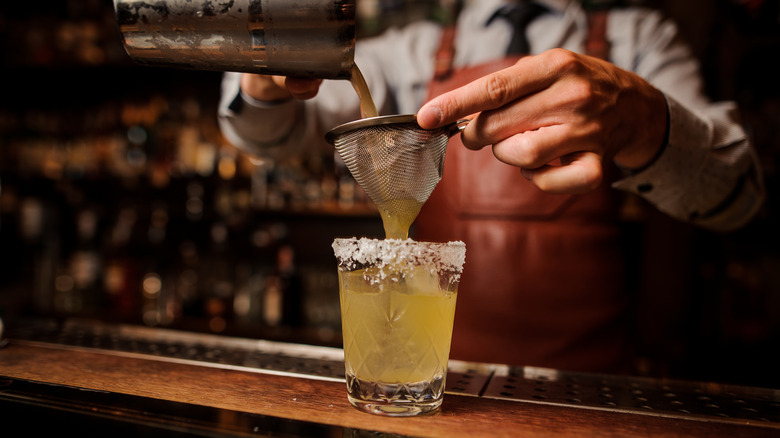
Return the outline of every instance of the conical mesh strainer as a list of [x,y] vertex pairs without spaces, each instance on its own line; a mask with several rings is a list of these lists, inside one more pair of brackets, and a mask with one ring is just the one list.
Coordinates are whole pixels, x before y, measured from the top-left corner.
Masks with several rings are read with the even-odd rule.
[[419,126],[414,115],[395,115],[367,118],[340,125],[326,134],[326,140],[333,145],[357,182],[379,209],[400,216],[416,215],[420,207],[428,198],[442,177],[445,153],[449,138],[465,126],[466,121],[431,130],[425,130]]

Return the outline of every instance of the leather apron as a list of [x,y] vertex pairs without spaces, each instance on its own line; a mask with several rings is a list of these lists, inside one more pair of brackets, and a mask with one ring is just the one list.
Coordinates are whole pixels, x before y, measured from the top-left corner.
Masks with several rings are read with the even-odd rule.
[[[442,179],[423,208],[415,224],[414,239],[428,241],[462,240],[467,244],[466,262],[460,284],[450,358],[462,360],[585,371],[622,372],[628,369],[625,271],[621,245],[621,231],[618,221],[619,197],[608,185],[609,176],[599,189],[583,195],[559,195],[544,193],[525,179],[518,168],[504,164],[493,156],[491,146],[476,152],[466,149],[456,134],[448,146]],[[487,74],[512,65],[517,58],[453,70],[430,84],[429,98],[454,89]]]

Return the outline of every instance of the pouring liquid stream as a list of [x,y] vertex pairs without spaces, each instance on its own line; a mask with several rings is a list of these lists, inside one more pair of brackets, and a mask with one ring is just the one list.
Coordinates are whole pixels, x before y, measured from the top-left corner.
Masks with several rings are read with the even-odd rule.
[[360,110],[362,118],[378,117],[378,112],[364,77],[357,64],[354,64],[351,69],[351,77],[350,81],[352,86],[357,94],[360,101]]
[[[385,199],[386,202],[381,205],[377,204],[383,223],[386,239],[407,239],[408,235],[409,229],[416,218],[423,204],[415,199]],[[378,113],[365,79],[356,63],[352,68],[350,81],[360,100],[360,110],[362,118],[378,117]]]

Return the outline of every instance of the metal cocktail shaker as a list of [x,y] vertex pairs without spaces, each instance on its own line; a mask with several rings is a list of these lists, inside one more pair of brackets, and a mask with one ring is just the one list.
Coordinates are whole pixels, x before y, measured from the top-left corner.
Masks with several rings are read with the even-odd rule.
[[127,53],[136,61],[143,64],[200,70],[233,71],[301,77],[333,79],[348,79],[354,62],[355,30],[355,0],[217,0],[203,1],[181,0],[114,0],[116,17]]

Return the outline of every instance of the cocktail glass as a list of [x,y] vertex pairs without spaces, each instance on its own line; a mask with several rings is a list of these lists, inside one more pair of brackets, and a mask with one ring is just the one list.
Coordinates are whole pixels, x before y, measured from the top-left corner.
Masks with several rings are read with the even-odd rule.
[[465,259],[465,244],[461,242],[437,243],[390,239],[386,240],[349,238],[334,240],[333,247],[337,258],[348,399],[355,407],[371,413],[388,416],[412,416],[436,411],[442,404],[459,279]]

